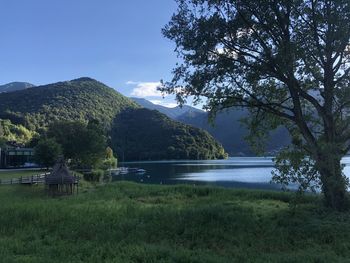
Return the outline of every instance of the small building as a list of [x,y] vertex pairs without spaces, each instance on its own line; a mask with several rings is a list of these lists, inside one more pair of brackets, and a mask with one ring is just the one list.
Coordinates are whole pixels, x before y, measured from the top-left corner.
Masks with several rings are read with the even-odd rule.
[[45,178],[45,185],[47,190],[50,195],[62,195],[66,194],[69,195],[74,194],[74,192],[78,193],[78,191],[79,177],[75,175],[70,171],[65,162],[63,158],[60,158],[57,162],[53,168],[52,172]]
[[35,162],[34,161],[34,149],[32,148],[25,148],[8,146],[4,148],[0,148],[0,168],[13,168],[28,167],[32,167],[36,166]]

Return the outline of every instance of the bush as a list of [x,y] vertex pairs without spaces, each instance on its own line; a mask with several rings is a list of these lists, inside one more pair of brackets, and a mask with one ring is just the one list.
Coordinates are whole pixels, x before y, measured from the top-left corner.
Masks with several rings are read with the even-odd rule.
[[97,170],[93,170],[89,173],[85,173],[84,175],[84,179],[87,181],[94,182],[99,182],[103,179],[104,175],[104,171],[100,169],[95,169]]

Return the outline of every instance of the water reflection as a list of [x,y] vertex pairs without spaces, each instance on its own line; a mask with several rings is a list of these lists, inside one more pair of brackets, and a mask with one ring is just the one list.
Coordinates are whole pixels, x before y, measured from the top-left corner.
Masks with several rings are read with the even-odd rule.
[[[121,175],[114,177],[114,180],[128,180],[142,183],[157,184],[176,184],[180,183],[195,184],[211,184],[228,187],[264,189],[280,189],[280,185],[271,184],[271,172],[274,168],[272,158],[264,157],[236,157],[225,160],[193,161],[169,161],[129,162],[119,164],[122,166],[143,168],[147,171],[145,174],[133,174]],[[346,175],[350,175],[350,156],[343,158],[342,162],[346,165],[344,171]],[[297,186],[291,186],[293,190]]]

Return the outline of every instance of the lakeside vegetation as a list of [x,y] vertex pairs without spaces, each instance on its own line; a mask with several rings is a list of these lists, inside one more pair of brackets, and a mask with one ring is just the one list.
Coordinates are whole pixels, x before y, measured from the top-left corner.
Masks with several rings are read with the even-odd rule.
[[0,191],[0,256],[3,261],[9,263],[101,262],[266,262],[343,262],[347,260],[350,249],[350,214],[333,212],[325,209],[318,203],[322,200],[316,196],[304,196],[296,206],[292,206],[295,195],[290,193],[262,191],[225,189],[213,187],[170,186],[143,185],[123,182],[84,187],[78,196],[48,199],[41,187],[1,186]]

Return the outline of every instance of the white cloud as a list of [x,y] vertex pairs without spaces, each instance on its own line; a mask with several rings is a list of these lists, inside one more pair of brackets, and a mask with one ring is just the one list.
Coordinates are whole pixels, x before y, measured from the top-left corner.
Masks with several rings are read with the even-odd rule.
[[162,101],[160,100],[148,100],[154,104],[159,105],[163,104],[162,103]]
[[136,85],[140,83],[140,82],[131,81],[127,81],[126,84],[129,85]]
[[131,96],[142,97],[140,98],[151,97],[161,97],[162,95],[162,93],[156,89],[162,86],[160,82],[141,82],[129,81],[125,83],[128,85],[136,85],[136,87],[132,90],[131,95]]
[[177,104],[176,103],[161,101],[163,100],[150,100],[150,102],[152,102],[154,104],[164,106],[169,108],[173,108],[177,106]]

